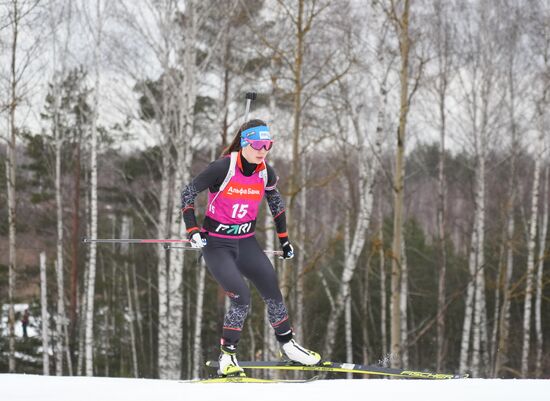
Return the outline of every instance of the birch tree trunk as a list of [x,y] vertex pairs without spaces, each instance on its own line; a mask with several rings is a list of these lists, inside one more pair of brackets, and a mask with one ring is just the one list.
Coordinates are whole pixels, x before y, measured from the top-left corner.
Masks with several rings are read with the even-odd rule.
[[[192,156],[190,141],[193,135],[194,121],[194,108],[196,96],[196,55],[194,47],[197,36],[198,16],[195,11],[196,4],[193,0],[186,3],[184,30],[184,36],[186,40],[186,45],[183,56],[183,80],[178,94],[180,107],[179,111],[178,124],[172,139],[176,152],[174,167],[173,185],[171,193],[175,194],[180,192],[182,184],[189,181]],[[168,268],[168,314],[169,324],[172,329],[168,339],[167,369],[165,379],[180,379],[182,375],[183,313],[183,301],[184,297],[182,284],[184,263],[184,252],[169,252],[170,258]],[[183,228],[179,204],[173,206],[170,215],[170,237],[176,239],[181,237]]]
[[55,163],[55,192],[57,220],[57,242],[56,246],[57,256],[56,267],[57,289],[57,305],[56,328],[57,335],[56,348],[56,375],[59,376],[63,375],[64,340],[64,331],[66,320],[64,300],[65,299],[64,282],[63,249],[63,210],[61,188],[61,153],[62,141],[60,127],[57,122],[59,118],[57,104],[59,100],[59,93],[55,100],[54,123]]
[[381,355],[386,356],[388,351],[387,342],[387,299],[386,276],[385,255],[384,244],[383,227],[384,225],[382,209],[382,198],[380,195],[378,209],[378,217],[380,224],[378,242],[379,240],[379,250],[378,248],[380,279],[380,332],[382,348]]
[[[124,272],[124,278],[127,298],[128,312],[128,326],[130,333],[130,344],[133,376],[138,379],[139,375],[139,368],[137,352],[137,342],[135,330],[136,314],[137,309],[134,302],[131,289],[129,268],[131,267],[128,262],[129,256],[129,244],[121,244],[121,254],[124,258],[123,268]],[[122,217],[120,237],[123,238],[132,238],[131,231],[132,233],[132,219],[126,215]]]
[[192,378],[199,378],[200,373],[203,362],[202,358],[203,350],[202,338],[201,334],[202,328],[202,320],[204,312],[204,306],[203,308],[204,298],[206,267],[205,263],[200,263],[197,279],[196,308],[195,313],[195,322],[193,358],[193,367]]
[[49,319],[47,307],[47,288],[46,265],[46,252],[40,252],[40,279],[41,309],[42,331],[42,352],[43,374],[45,376],[49,376],[50,369],[49,368],[49,351],[50,347],[49,340]]
[[[278,357],[278,350],[277,341],[270,323],[267,308],[264,307],[263,354],[264,360],[270,360]],[[276,261],[274,255],[270,252],[275,250],[275,244],[277,240],[273,217],[267,204],[265,210],[266,244],[265,249],[269,252],[267,256],[276,271]],[[276,108],[276,90],[277,86],[276,81],[276,69],[275,54],[273,54],[271,60],[271,94],[269,97],[269,115],[275,116]],[[264,373],[265,377],[269,377],[278,378],[281,374],[277,371],[271,372],[267,370]]]
[[473,318],[473,308],[475,288],[476,260],[478,241],[478,230],[477,228],[478,224],[477,213],[474,214],[474,224],[472,232],[469,254],[469,263],[468,261],[469,273],[466,292],[465,305],[460,354],[459,361],[459,371],[464,374],[470,365],[468,365],[470,350],[471,331]]
[[[351,306],[351,293],[345,301],[344,314],[344,335],[346,354],[346,361],[351,363],[353,361],[352,324],[351,317],[352,313]],[[351,212],[349,208],[345,211],[344,231],[344,235],[345,253],[349,252],[347,248],[350,243],[350,228]],[[349,183],[344,188],[347,194],[352,194],[351,189]],[[347,379],[353,379],[353,374],[349,373],[346,376]],[[348,200],[348,204],[352,202]]]
[[[50,20],[52,33],[53,65],[53,104],[52,127],[55,157],[55,170],[54,175],[57,224],[57,242],[56,246],[57,258],[56,268],[57,286],[57,314],[56,319],[58,338],[56,356],[56,374],[59,376],[63,374],[63,354],[67,353],[68,371],[72,375],[72,365],[70,355],[70,340],[68,336],[67,318],[65,304],[65,293],[63,249],[64,237],[63,201],[62,190],[61,155],[65,134],[60,123],[60,107],[62,100],[62,83],[65,76],[71,20],[72,4],[67,4],[68,8],[66,25],[67,29],[67,36],[64,47],[58,56],[57,22],[53,2],[50,2]],[[78,244],[78,233],[72,233],[76,238],[72,240]],[[62,66],[58,71],[58,60]],[[64,18],[64,9],[60,17]]]
[[59,312],[60,308],[59,303],[63,301],[63,297],[60,298],[59,293],[63,294],[63,289],[59,287],[62,286],[62,277],[60,280],[60,272],[59,263],[56,258],[54,262],[55,267],[57,290],[58,295],[56,305],[57,303],[57,312],[55,316],[55,353],[56,375],[61,377],[63,374],[63,356],[64,346],[63,317]]
[[511,283],[514,261],[514,249],[513,242],[515,226],[514,214],[513,212],[515,200],[515,189],[513,183],[515,176],[515,159],[513,156],[512,163],[512,171],[510,180],[512,183],[511,187],[511,192],[507,207],[508,209],[506,237],[506,258],[504,271],[501,277],[500,283],[503,293],[502,305],[499,312],[498,319],[498,329],[499,335],[495,358],[494,376],[498,377],[502,368],[507,361],[509,338],[510,314],[510,303],[512,292]]
[[535,277],[535,248],[537,229],[540,177],[540,172],[544,149],[544,132],[542,129],[539,134],[539,138],[537,143],[533,176],[532,200],[530,221],[529,228],[529,238],[527,246],[527,258],[526,281],[526,285],[524,301],[523,330],[522,345],[521,368],[521,374],[523,378],[527,377],[529,373],[530,334],[531,330],[532,308],[533,289]]
[[302,189],[299,196],[300,202],[300,221],[301,223],[298,228],[298,237],[299,251],[297,257],[297,265],[296,272],[297,276],[296,281],[296,304],[294,309],[296,312],[294,315],[294,329],[296,336],[300,341],[304,341],[305,322],[304,301],[304,287],[305,281],[304,276],[305,268],[306,246],[306,226],[305,222],[307,221],[307,197],[306,178],[308,175],[309,168],[306,167],[303,172],[301,186]]
[[438,102],[439,130],[439,150],[437,188],[437,231],[438,253],[438,285],[437,308],[437,355],[436,368],[439,372],[445,369],[446,342],[445,337],[445,316],[446,292],[447,258],[446,244],[447,240],[446,223],[447,196],[446,191],[446,173],[445,168],[446,156],[447,104],[448,90],[452,65],[451,50],[451,28],[446,9],[441,2],[434,2],[436,17],[436,40],[438,71],[436,90]]
[[370,282],[371,260],[376,248],[373,248],[373,254],[369,255],[368,264],[367,262],[364,269],[363,286],[362,294],[361,298],[362,302],[361,309],[361,317],[362,325],[361,323],[362,337],[362,363],[368,364],[370,352],[371,352],[370,338],[369,319],[370,303],[369,290]]
[[16,116],[16,109],[18,105],[18,75],[17,66],[18,62],[17,55],[21,14],[20,7],[17,0],[12,0],[11,4],[12,8],[10,13],[11,21],[11,30],[12,36],[10,45],[9,101],[8,99],[8,139],[6,165],[6,178],[8,205],[8,246],[9,250],[8,269],[8,301],[9,305],[8,314],[9,351],[8,358],[8,369],[9,373],[14,373],[16,368],[15,359],[15,311],[13,307],[17,265],[16,262],[16,174],[17,166],[16,151],[17,139],[16,124],[15,120]]
[[[351,295],[345,300],[345,332],[346,354],[346,361],[352,364],[353,358],[353,349],[352,326],[352,310]],[[346,378],[349,379],[353,379],[353,373],[347,373]]]
[[536,353],[535,370],[535,378],[541,378],[542,374],[543,346],[542,312],[543,275],[548,226],[549,207],[548,206],[548,179],[549,169],[547,165],[545,168],[542,205],[543,205],[543,211],[539,234],[539,249],[537,261],[537,269],[535,287],[536,287],[535,300],[535,309],[534,313],[535,317]]
[[[511,52],[508,64],[508,98],[510,121],[511,145],[510,149],[511,154],[509,180],[508,183],[508,197],[504,206],[505,207],[506,225],[503,245],[505,256],[505,260],[499,274],[499,285],[497,289],[495,308],[495,331],[496,333],[493,346],[494,350],[493,356],[494,360],[493,376],[498,377],[508,355],[510,307],[511,291],[512,293],[511,284],[514,262],[514,242],[515,220],[514,216],[517,187],[516,184],[516,166],[519,147],[516,118],[516,84],[514,70],[515,72],[515,52]],[[499,302],[499,295],[502,291],[502,301]]]
[[401,252],[401,258],[402,262],[401,264],[400,305],[399,304],[401,320],[401,361],[404,366],[409,366],[408,337],[408,326],[407,322],[408,316],[407,312],[408,292],[408,267],[406,254],[405,237],[404,231],[402,231]]
[[[99,102],[100,80],[99,70],[100,66],[99,53],[102,40],[104,17],[101,7],[101,1],[97,0],[95,7],[95,23],[97,24],[93,33],[94,39],[93,61],[94,63],[94,94],[91,122],[90,185],[90,230],[91,238],[97,238],[97,223],[98,219],[97,198],[97,126]],[[94,338],[93,334],[94,324],[94,303],[97,249],[96,244],[92,242],[89,249],[89,263],[86,318],[85,335],[86,371],[86,376],[93,376],[94,372],[93,358]]]
[[[278,358],[278,350],[277,341],[272,327],[270,323],[267,308],[264,307],[263,351],[262,355],[264,360],[272,360]],[[274,255],[270,252],[275,250],[274,246],[276,239],[276,234],[272,216],[268,206],[266,206],[265,222],[266,230],[266,244],[265,249],[269,252],[267,255],[275,269],[276,265]],[[271,372],[267,369],[264,373],[264,377],[273,378],[278,378],[281,374],[277,371]]]
[[[304,55],[304,43],[307,32],[305,28],[304,15],[305,0],[298,0],[295,24],[295,33],[294,56],[292,68],[292,79],[294,84],[293,91],[293,114],[292,137],[291,169],[289,177],[288,190],[288,198],[286,211],[287,221],[292,222],[293,218],[294,200],[299,191],[299,186],[302,181],[301,176],[300,154],[301,148],[302,100],[303,84],[302,80]],[[281,288],[283,299],[287,299],[290,292],[290,284],[291,276],[293,271],[289,263],[283,263],[282,268],[282,273]],[[289,228],[290,238],[297,237],[293,224]]]
[[[86,365],[86,346],[85,342],[86,338],[86,312],[88,308],[87,306],[89,278],[89,254],[85,264],[83,287],[81,295],[80,305],[79,324],[81,328],[79,332],[78,350],[77,369],[77,375],[85,375]],[[85,219],[88,223],[90,220],[90,215],[91,211],[90,204],[89,187],[86,185],[85,204]],[[91,239],[91,227],[89,222],[86,227],[86,237]],[[85,177],[85,182],[89,182],[89,172],[86,172]]]
[[[158,286],[158,352],[157,356],[158,372],[158,377],[162,379],[165,378],[168,370],[168,361],[169,349],[168,340],[170,335],[169,331],[168,298],[168,277],[166,251],[164,248],[158,247],[158,260],[157,264]],[[161,183],[159,201],[159,213],[157,225],[157,238],[166,238],[168,235],[168,221],[167,223],[168,209],[169,175],[170,175],[169,156],[166,152],[162,152],[162,162]]]
[[[485,153],[483,149],[479,149],[478,164],[476,171],[476,222],[477,220],[476,229],[477,230],[476,237],[475,272],[474,274],[475,286],[473,311],[474,315],[473,319],[472,360],[472,371],[473,377],[479,377],[481,356],[481,351],[482,327],[483,322],[482,315],[484,312],[485,283],[484,278],[484,233],[485,207],[484,193],[485,185]],[[485,141],[482,137],[480,142]],[[479,144],[483,147],[485,145]]]
[[394,209],[393,230],[391,288],[392,295],[391,300],[391,367],[398,368],[401,364],[401,354],[402,350],[401,335],[401,321],[400,306],[401,302],[402,246],[401,242],[403,225],[404,182],[405,160],[405,139],[407,119],[409,107],[409,53],[410,49],[409,20],[410,4],[409,0],[404,0],[402,15],[398,17],[395,9],[392,10],[394,21],[398,35],[401,59],[400,80],[400,100],[399,123],[397,134],[397,144],[393,187],[394,195]]

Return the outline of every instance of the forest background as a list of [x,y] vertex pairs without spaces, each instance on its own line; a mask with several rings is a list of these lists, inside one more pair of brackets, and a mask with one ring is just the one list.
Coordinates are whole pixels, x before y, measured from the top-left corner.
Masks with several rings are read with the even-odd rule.
[[[280,176],[278,187],[286,200],[289,232],[297,257],[285,262],[273,258],[299,341],[331,360],[468,373],[475,377],[550,377],[550,275],[547,268],[549,91],[550,87],[550,5],[544,0],[445,1],[429,0],[263,0],[138,0],[7,0],[0,2],[0,159],[0,371],[70,375],[184,378],[204,376],[203,361],[217,357],[225,297],[194,252],[155,245],[81,244],[81,238],[184,238],[179,200],[181,188],[226,147],[243,119],[245,92],[258,92],[250,117],[266,119],[276,141],[268,159]],[[278,351],[257,292],[240,346],[240,359],[273,359]],[[278,249],[271,216],[262,208],[256,234],[266,250]],[[30,308],[30,337],[20,337],[21,312]],[[205,194],[200,195],[196,211],[204,210]]]

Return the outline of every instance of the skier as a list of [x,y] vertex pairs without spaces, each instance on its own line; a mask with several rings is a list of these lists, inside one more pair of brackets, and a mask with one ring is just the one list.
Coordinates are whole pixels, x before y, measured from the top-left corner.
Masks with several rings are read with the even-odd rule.
[[[278,283],[277,275],[271,263],[256,241],[254,229],[259,206],[265,194],[271,212],[273,216],[284,259],[291,259],[294,255],[293,248],[288,239],[284,202],[276,186],[278,178],[273,169],[264,160],[273,145],[269,129],[263,120],[253,119],[243,124],[237,132],[232,142],[224,151],[221,157],[213,162],[184,188],[181,195],[183,217],[192,247],[202,248],[204,259],[210,272],[223,289],[230,300],[230,306],[224,318],[219,360],[219,373],[223,376],[244,376],[243,369],[239,366],[236,356],[237,347],[250,304],[250,291],[243,277],[248,278],[259,291],[267,307],[269,320],[280,346],[281,355],[284,359],[306,365],[314,365],[320,362],[320,355],[299,345],[294,339],[288,315]],[[198,193],[208,188],[208,204],[202,229],[198,226],[194,210],[194,202]]]
[[28,309],[25,309],[25,310],[21,319],[22,326],[23,332],[23,336],[24,338],[28,338],[28,333],[27,328],[29,324],[29,320],[30,314]]

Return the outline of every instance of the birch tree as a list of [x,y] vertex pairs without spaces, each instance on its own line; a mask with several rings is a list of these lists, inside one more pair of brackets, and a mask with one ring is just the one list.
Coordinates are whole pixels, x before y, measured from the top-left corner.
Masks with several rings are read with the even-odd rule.
[[[93,15],[87,11],[87,21],[89,25],[89,31],[93,39],[92,55],[94,90],[92,104],[91,120],[90,167],[90,232],[91,238],[97,238],[98,203],[97,194],[97,162],[98,124],[100,89],[100,54],[103,40],[104,30],[104,25],[107,21],[107,14],[109,7],[109,3],[104,3],[100,0],[98,0],[92,5],[94,6]],[[89,249],[89,258],[86,309],[85,341],[86,375],[93,376],[94,372],[93,354],[94,350],[94,304],[97,248],[95,242],[91,242]]]
[[521,54],[519,50],[520,26],[522,20],[517,10],[513,12],[505,11],[510,19],[507,38],[507,42],[509,46],[507,58],[506,85],[506,103],[509,119],[508,123],[510,136],[509,156],[510,160],[508,187],[507,195],[504,201],[504,222],[502,248],[503,259],[499,270],[498,285],[495,295],[495,320],[492,339],[494,363],[493,376],[498,377],[508,357],[510,318],[510,306],[512,294],[512,277],[514,264],[515,238],[515,213],[518,196],[517,174],[518,156],[521,142],[519,138],[520,130],[520,120],[518,116],[525,114],[521,108],[521,99],[525,94],[525,87],[526,75],[518,73],[524,67],[521,62]]
[[544,131],[540,130],[537,143],[535,150],[533,177],[533,184],[531,196],[531,212],[529,224],[529,228],[527,252],[526,285],[525,290],[524,305],[522,346],[521,371],[522,377],[527,377],[529,370],[529,355],[533,297],[535,273],[535,254],[538,218],[539,193],[541,164],[545,153],[544,140]]
[[548,227],[549,208],[548,205],[548,177],[549,169],[547,165],[545,169],[542,201],[543,209],[540,226],[539,235],[539,246],[536,264],[535,293],[535,303],[534,307],[536,348],[535,369],[535,376],[539,379],[542,375],[543,347],[543,342],[544,338],[542,326],[542,302],[544,265]]
[[6,128],[7,156],[5,163],[7,194],[8,224],[8,340],[8,369],[10,373],[15,372],[15,312],[13,306],[15,294],[17,263],[17,243],[16,239],[17,205],[16,181],[17,163],[17,140],[19,128],[18,111],[30,89],[29,72],[41,45],[39,40],[31,36],[26,38],[26,43],[22,43],[22,33],[31,33],[29,26],[33,28],[40,26],[37,22],[39,11],[37,0],[11,0],[2,4],[6,17],[4,27],[9,33],[6,43],[8,56],[6,66],[2,68],[3,96],[0,112],[5,113],[7,124]]
[[[535,47],[535,52],[542,54],[542,65],[539,66],[539,76],[542,91],[537,102],[537,113],[538,127],[544,142],[543,146],[546,152],[548,144],[546,136],[549,127],[548,106],[550,103],[550,30],[548,24],[550,20],[550,8],[544,2],[537,4],[534,10],[539,18],[535,18],[534,30],[530,35],[534,35]],[[535,377],[541,377],[543,368],[543,342],[544,338],[542,324],[542,306],[544,282],[543,283],[548,224],[548,165],[545,169],[542,201],[543,209],[540,226],[539,235],[539,244],[538,257],[536,263],[536,277],[534,277],[535,297],[534,303],[535,335],[536,340],[535,361]],[[546,155],[542,158],[541,163],[546,164],[548,159]],[[525,337],[524,339],[524,353],[525,351]],[[522,357],[522,368],[523,366],[523,355]]]
[[11,37],[9,87],[9,95],[6,106],[8,110],[8,144],[6,164],[8,204],[9,248],[8,301],[10,305],[8,315],[9,339],[9,373],[15,373],[15,312],[13,306],[17,264],[16,266],[16,173],[17,166],[16,151],[17,140],[16,121],[16,111],[19,99],[18,89],[17,66],[17,51],[19,36],[20,21],[22,12],[18,0],[14,0],[7,5],[12,38]]
[[467,370],[471,348],[471,369],[474,376],[480,375],[482,365],[488,367],[488,347],[486,305],[485,300],[485,231],[486,209],[486,164],[490,140],[498,117],[502,111],[503,98],[497,83],[500,78],[498,71],[495,67],[500,55],[498,41],[488,38],[500,28],[497,20],[483,4],[479,8],[467,9],[464,19],[470,26],[463,40],[464,52],[470,56],[467,66],[459,74],[460,87],[467,102],[465,129],[468,133],[475,164],[473,168],[474,174],[474,212],[469,259],[469,279],[466,296],[460,355],[460,372]]
[[[68,348],[69,340],[67,333],[65,306],[64,273],[64,225],[61,181],[62,177],[61,164],[61,154],[66,134],[63,130],[61,119],[62,86],[65,79],[69,37],[65,38],[64,46],[59,44],[58,39],[59,34],[58,30],[65,17],[65,5],[69,6],[69,16],[71,5],[50,1],[49,8],[49,17],[51,33],[52,66],[53,74],[51,88],[51,101],[50,105],[51,121],[51,130],[53,135],[55,166],[54,173],[57,233],[56,255],[57,301],[56,330],[56,374],[59,376],[63,374],[63,360],[65,352],[71,355]],[[70,358],[68,358],[69,372],[72,371]],[[66,26],[70,26],[70,19],[66,22]]]
[[402,243],[404,188],[405,139],[407,119],[409,108],[409,71],[410,39],[409,27],[410,7],[410,1],[396,2],[391,0],[386,12],[394,27],[398,40],[401,60],[400,77],[400,93],[399,124],[397,134],[397,143],[393,183],[394,203],[391,281],[391,351],[392,355],[391,362],[392,367],[397,367],[401,364],[400,355],[402,350],[401,333],[401,315],[400,311],[402,278],[401,274],[402,262]]
[[438,256],[438,264],[437,339],[437,370],[444,370],[444,362],[446,353],[445,318],[447,262],[447,239],[446,216],[447,203],[445,162],[446,148],[448,104],[449,91],[452,78],[451,72],[453,68],[454,58],[452,51],[454,30],[448,10],[444,3],[434,0],[433,5],[434,20],[433,29],[433,41],[437,70],[434,80],[433,90],[438,107],[437,117],[439,134],[439,152],[437,186],[437,239],[439,251]]
[[[542,166],[546,151],[545,131],[544,125],[539,123],[538,134],[538,139],[534,150],[535,154],[534,159],[533,182],[531,197],[531,210],[527,248],[527,263],[525,279],[526,279],[524,302],[522,349],[521,366],[521,373],[524,378],[528,376],[529,372],[529,363],[531,328],[533,301],[533,294],[535,291],[535,285],[536,270],[535,270],[537,226],[539,217],[538,214],[540,186],[540,177]],[[539,104],[547,104],[548,85],[543,92],[543,101]],[[544,118],[544,107],[538,106],[539,113],[537,117],[541,120]]]
[[43,375],[48,376],[50,371],[49,362],[49,352],[50,348],[49,337],[49,318],[47,306],[47,283],[46,260],[46,252],[40,252],[40,289],[41,287],[40,296],[41,302],[42,340],[42,353]]

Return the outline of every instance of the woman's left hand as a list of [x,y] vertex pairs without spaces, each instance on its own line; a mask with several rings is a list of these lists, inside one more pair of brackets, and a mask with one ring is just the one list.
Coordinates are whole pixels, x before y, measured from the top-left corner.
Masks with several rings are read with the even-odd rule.
[[282,237],[284,238],[279,238],[283,255],[279,258],[284,259],[292,259],[294,256],[294,252],[293,248],[288,239],[288,237]]

